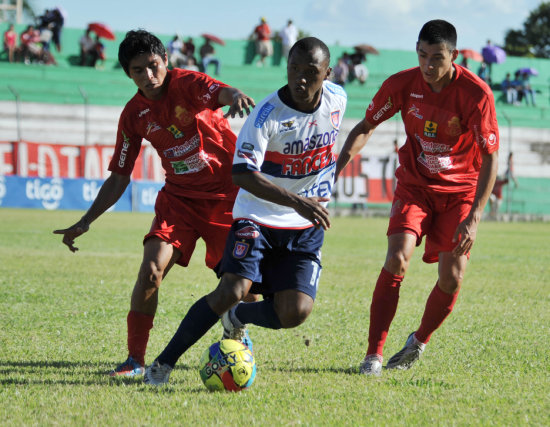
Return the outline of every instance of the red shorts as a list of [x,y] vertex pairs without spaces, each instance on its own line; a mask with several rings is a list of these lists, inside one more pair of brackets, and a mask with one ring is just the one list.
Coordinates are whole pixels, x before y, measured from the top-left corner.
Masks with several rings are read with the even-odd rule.
[[434,193],[421,188],[403,186],[398,183],[394,196],[387,235],[406,232],[415,235],[417,239],[417,247],[421,243],[422,237],[426,236],[425,252],[422,260],[427,263],[433,263],[438,261],[439,253],[452,251],[458,243],[452,241],[457,227],[469,214],[474,197],[474,193]]
[[156,236],[177,248],[182,254],[177,263],[183,266],[187,266],[196,245],[197,238],[202,238],[206,244],[206,252],[205,263],[210,268],[214,268],[223,255],[227,235],[233,222],[232,211],[234,200],[188,199],[172,195],[162,189],[158,194],[155,205],[155,215],[149,233],[144,237],[144,241],[151,237]]

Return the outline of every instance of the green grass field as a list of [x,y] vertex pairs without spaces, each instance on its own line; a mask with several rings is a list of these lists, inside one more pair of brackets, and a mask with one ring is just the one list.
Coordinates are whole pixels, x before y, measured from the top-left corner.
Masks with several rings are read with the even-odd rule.
[[[152,217],[148,214],[105,213],[79,241],[80,252],[72,255],[51,230],[68,226],[81,216],[81,212],[17,210],[3,208],[0,212],[0,414],[1,425],[122,425],[350,425],[550,425],[550,273],[550,223],[482,223],[456,310],[434,335],[418,365],[404,372],[384,371],[381,378],[367,378],[356,373],[366,347],[371,294],[385,255],[386,218],[335,218],[327,235],[323,255],[324,270],[314,311],[305,324],[296,329],[276,331],[250,327],[258,368],[255,384],[243,393],[210,393],[203,386],[197,371],[201,351],[220,337],[221,326],[215,327],[179,361],[167,387],[149,388],[139,380],[110,378],[104,374],[126,357],[126,318],[130,295],[141,259],[141,241]],[[159,309],[149,345],[148,363],[163,349],[192,302],[216,286],[215,275],[204,267],[202,244],[188,269],[174,268],[163,284]],[[409,333],[418,326],[426,298],[435,282],[437,266],[422,264],[418,250],[402,287],[400,305],[386,345],[386,359],[400,349]]]

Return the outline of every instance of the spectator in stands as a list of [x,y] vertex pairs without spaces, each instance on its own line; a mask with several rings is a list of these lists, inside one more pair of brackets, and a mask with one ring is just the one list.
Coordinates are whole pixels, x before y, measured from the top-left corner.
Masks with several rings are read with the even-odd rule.
[[520,74],[519,70],[516,74],[520,85],[520,90],[522,94],[522,98],[526,98],[525,99],[527,105],[531,104],[532,106],[536,106],[535,97],[535,92],[532,88],[530,84],[529,78],[529,74],[525,72]]
[[[91,67],[92,66],[96,68],[103,68],[106,57],[104,44],[101,41],[99,36],[96,36],[94,47],[95,54],[93,55]],[[100,61],[100,64],[98,64],[98,61]]]
[[95,42],[91,35],[90,36],[91,30],[87,29],[79,41],[80,49],[80,65],[85,66],[90,65],[90,61],[95,65],[97,58],[97,52],[95,48]]
[[17,38],[17,34],[14,29],[14,25],[10,24],[9,28],[4,32],[3,39],[3,52],[6,52],[8,56],[8,61],[11,63],[15,62],[15,57]]
[[194,71],[200,71],[200,69],[194,56],[187,56],[186,63],[181,67],[184,69]]
[[174,68],[181,68],[186,62],[186,55],[182,51],[184,44],[179,35],[177,33],[167,45],[166,48],[169,60],[170,65]]
[[260,58],[257,63],[258,66],[265,66],[265,59],[273,55],[273,47],[271,39],[271,30],[265,18],[262,17],[259,25],[255,27],[251,37],[255,39],[256,53]]
[[[192,58],[194,64],[197,65],[197,61],[195,57],[195,52],[196,48],[192,37],[189,37],[185,42],[182,49],[183,54],[188,58]],[[188,60],[187,62],[188,66],[190,63]]]
[[505,99],[508,104],[517,105],[518,101],[517,100],[518,95],[517,90],[517,83],[511,80],[511,76],[508,72],[501,84],[501,89],[505,98]]
[[349,75],[349,68],[345,60],[344,55],[338,59],[337,65],[333,68],[332,73],[332,81],[340,86],[344,87],[348,79]]
[[510,152],[508,156],[507,163],[507,169],[505,173],[505,178],[514,182],[514,186],[516,189],[519,185],[517,180],[515,176],[514,169],[513,152]]
[[38,28],[40,32],[46,28],[50,30],[52,34],[51,36],[51,40],[55,45],[58,52],[62,51],[61,50],[61,32],[64,22],[63,14],[61,12],[59,8],[48,10],[47,8],[43,15],[38,17]]
[[279,36],[281,40],[282,48],[282,57],[287,61],[290,49],[294,44],[297,40],[298,36],[298,30],[294,24],[292,20],[289,19],[286,26],[279,32]]
[[213,64],[215,65],[215,75],[219,75],[220,69],[220,63],[219,59],[214,56],[215,52],[214,47],[209,39],[205,37],[205,42],[201,47],[199,52],[201,59],[202,67],[202,71],[208,74],[208,65]]
[[41,57],[42,53],[42,48],[40,40],[40,35],[33,25],[29,25],[25,31],[20,35],[21,51],[21,55],[25,64],[29,64],[33,61],[37,60]]
[[483,61],[482,61],[478,70],[478,73],[477,73],[480,78],[488,84],[490,84],[489,70],[487,65],[488,64]]
[[464,56],[463,56],[462,60],[460,64],[463,67],[467,69],[469,69],[468,58]]
[[369,74],[368,69],[364,63],[366,60],[366,54],[356,47],[354,52],[348,57],[351,63],[350,70],[350,81],[357,79],[361,85],[365,84]]

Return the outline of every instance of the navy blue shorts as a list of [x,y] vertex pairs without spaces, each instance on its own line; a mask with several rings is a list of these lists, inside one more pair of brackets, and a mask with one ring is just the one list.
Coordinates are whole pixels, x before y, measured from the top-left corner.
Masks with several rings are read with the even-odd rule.
[[262,226],[248,220],[238,220],[233,223],[228,236],[223,257],[215,269],[219,278],[226,272],[250,279],[253,283],[250,292],[260,294],[269,297],[280,291],[292,289],[305,293],[315,299],[321,270],[321,249],[324,238],[324,229],[313,227],[295,230],[289,229],[279,229]]

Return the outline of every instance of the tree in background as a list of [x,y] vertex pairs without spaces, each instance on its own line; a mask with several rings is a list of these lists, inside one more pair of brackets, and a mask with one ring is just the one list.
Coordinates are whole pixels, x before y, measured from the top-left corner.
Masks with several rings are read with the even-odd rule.
[[550,58],[550,2],[542,2],[537,8],[532,11],[526,20],[523,25],[523,29],[519,30],[512,29],[507,31],[505,38],[505,49],[508,54],[514,56],[527,56],[545,58]]

